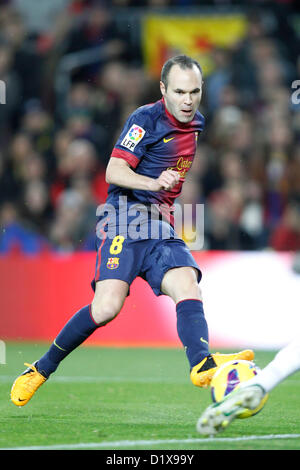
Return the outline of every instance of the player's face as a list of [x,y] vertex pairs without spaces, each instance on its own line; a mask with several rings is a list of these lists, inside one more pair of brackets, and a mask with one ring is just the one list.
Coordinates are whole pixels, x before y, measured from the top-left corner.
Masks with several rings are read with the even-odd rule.
[[193,68],[181,69],[179,65],[175,64],[170,70],[168,77],[168,85],[166,89],[165,85],[160,81],[160,88],[168,111],[180,122],[185,123],[192,121],[201,101],[202,91],[202,77],[198,68],[193,64]]

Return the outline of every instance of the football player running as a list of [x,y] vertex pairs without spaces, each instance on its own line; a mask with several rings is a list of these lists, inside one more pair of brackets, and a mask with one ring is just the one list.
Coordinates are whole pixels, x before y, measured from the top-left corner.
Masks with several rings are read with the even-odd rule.
[[[232,354],[210,354],[208,328],[204,312],[200,286],[201,272],[185,242],[177,236],[174,230],[172,207],[181,190],[186,174],[191,167],[196,152],[197,136],[204,128],[204,118],[198,109],[201,100],[203,83],[201,67],[195,60],[183,54],[169,59],[162,68],[160,87],[162,98],[157,102],[140,107],[130,115],[113,150],[106,171],[106,179],[109,185],[106,205],[114,208],[117,222],[116,234],[111,237],[108,218],[105,213],[99,215],[97,227],[97,250],[95,276],[92,282],[94,297],[92,303],[79,310],[62,329],[46,353],[15,380],[11,392],[11,399],[16,406],[24,406],[37,390],[55,371],[62,360],[76,348],[96,330],[114,319],[119,313],[129,292],[130,285],[136,277],[140,276],[150,285],[155,295],[167,295],[173,299],[177,317],[177,332],[186,352],[192,383],[200,387],[208,386],[218,366],[230,360],[237,359],[253,360],[254,352],[247,350]],[[143,222],[146,227],[156,224],[158,234],[169,233],[169,237],[161,236],[136,240],[128,235],[128,225],[132,220],[133,208],[142,206],[146,208],[153,205],[159,208],[159,217],[154,220],[146,214]],[[127,225],[122,223],[126,214]]]

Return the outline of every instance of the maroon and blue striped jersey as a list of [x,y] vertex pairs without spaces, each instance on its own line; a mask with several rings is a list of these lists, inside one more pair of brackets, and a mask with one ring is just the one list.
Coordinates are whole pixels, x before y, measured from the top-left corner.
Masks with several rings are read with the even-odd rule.
[[169,169],[176,171],[180,174],[180,182],[171,190],[161,190],[157,192],[142,190],[133,190],[124,188],[111,184],[108,189],[108,197],[107,202],[113,205],[117,204],[120,196],[126,196],[129,203],[138,202],[146,205],[156,204],[171,208],[175,200],[179,195],[186,175],[192,165],[196,152],[198,134],[204,129],[204,117],[198,110],[190,123],[182,123],[169,113],[163,99],[153,103],[142,106],[132,113],[128,119],[110,156],[126,160],[136,173],[153,178],[158,178],[162,171]]
[[106,202],[97,213],[98,217],[96,243],[97,255],[95,277],[91,283],[94,290],[96,282],[108,279],[124,280],[130,286],[136,277],[140,276],[148,282],[156,295],[162,295],[161,286],[164,275],[170,269],[189,265],[198,271],[198,281],[201,277],[201,271],[186,245],[176,234],[176,226],[172,207],[180,192],[187,173],[190,169],[196,153],[197,135],[203,130],[204,118],[198,110],[192,122],[184,124],[179,122],[167,111],[163,98],[155,103],[140,107],[129,117],[110,156],[124,159],[136,173],[157,179],[164,170],[171,169],[179,173],[181,179],[171,191],[162,190],[157,192],[144,190],[132,190],[111,184],[108,189],[108,197]]

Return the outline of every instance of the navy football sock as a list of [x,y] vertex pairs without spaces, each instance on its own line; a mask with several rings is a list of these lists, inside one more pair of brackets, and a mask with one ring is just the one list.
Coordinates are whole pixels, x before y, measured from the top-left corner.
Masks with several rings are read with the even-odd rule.
[[176,307],[177,315],[177,329],[179,337],[185,348],[186,354],[191,368],[196,365],[209,355],[208,334],[208,326],[204,314],[202,301],[195,299],[187,299],[177,303]]
[[56,370],[60,362],[86,339],[101,325],[96,324],[91,315],[90,304],[77,312],[67,323],[60,332],[44,356],[39,359],[36,366],[39,372],[48,378],[50,374]]

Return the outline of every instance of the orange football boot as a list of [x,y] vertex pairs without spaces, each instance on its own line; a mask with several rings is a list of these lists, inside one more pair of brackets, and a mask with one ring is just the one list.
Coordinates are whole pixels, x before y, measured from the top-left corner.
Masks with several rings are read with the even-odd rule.
[[27,404],[37,390],[47,379],[42,374],[38,372],[35,366],[36,363],[32,364],[24,364],[29,367],[15,380],[12,386],[11,393],[11,399],[13,403],[17,406],[23,406]]
[[229,361],[236,360],[243,360],[252,361],[254,358],[254,352],[251,350],[244,350],[237,353],[228,354],[224,354],[218,353],[211,354],[204,358],[200,363],[193,367],[190,374],[191,380],[194,385],[201,387],[208,387],[215,373],[220,366]]

